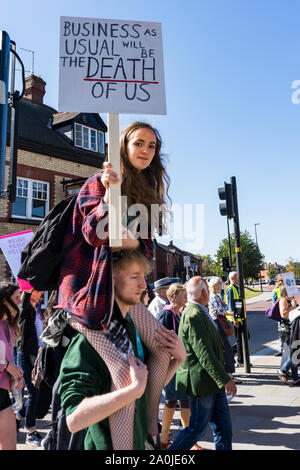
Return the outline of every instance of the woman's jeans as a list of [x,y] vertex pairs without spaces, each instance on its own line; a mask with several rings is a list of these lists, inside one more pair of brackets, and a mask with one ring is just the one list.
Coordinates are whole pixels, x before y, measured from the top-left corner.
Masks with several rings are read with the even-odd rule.
[[31,379],[31,375],[33,367],[32,360],[34,359],[29,355],[18,351],[18,365],[23,371],[23,377],[28,393],[28,398],[24,404],[22,408],[18,413],[22,418],[25,418],[25,427],[28,431],[36,429],[36,406],[37,408],[39,390],[32,384]]
[[208,425],[210,425],[213,433],[216,450],[232,450],[232,425],[230,412],[225,392],[223,392],[218,394],[198,397],[194,396],[191,397],[191,414],[189,426],[181,431],[176,438],[173,443],[169,448],[169,450],[190,450],[194,444],[202,438],[206,431]]
[[298,368],[294,366],[291,360],[291,358],[288,358],[283,364],[280,369],[281,372],[285,374],[287,374],[289,370],[291,370],[292,381],[297,381],[299,378],[298,372]]

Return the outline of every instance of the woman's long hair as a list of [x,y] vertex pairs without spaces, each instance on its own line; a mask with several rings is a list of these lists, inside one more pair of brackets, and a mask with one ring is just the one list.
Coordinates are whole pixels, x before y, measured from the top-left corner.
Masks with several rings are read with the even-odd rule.
[[[120,138],[120,157],[123,164],[122,185],[121,189],[122,195],[127,196],[127,201],[128,207],[133,204],[143,204],[147,209],[149,218],[151,215],[151,205],[165,206],[161,212],[162,216],[159,221],[153,222],[157,233],[161,233],[165,224],[165,220],[167,209],[167,199],[171,202],[168,192],[170,184],[170,179],[166,171],[163,161],[166,157],[161,153],[162,141],[158,131],[149,124],[144,122],[134,122],[124,129]],[[133,133],[140,128],[144,128],[152,130],[156,136],[156,144],[155,153],[151,163],[145,170],[137,171],[130,162],[127,153],[127,145]]]
[[[0,283],[0,318],[2,319],[4,315],[7,315],[8,323],[14,328],[16,333],[18,333],[18,323],[20,315],[20,311],[18,306],[11,300],[11,296],[13,295],[16,290],[20,288],[18,284],[13,284],[15,283],[9,282],[4,281]],[[15,316],[12,315],[7,305],[4,304],[4,299],[14,308],[16,312]]]

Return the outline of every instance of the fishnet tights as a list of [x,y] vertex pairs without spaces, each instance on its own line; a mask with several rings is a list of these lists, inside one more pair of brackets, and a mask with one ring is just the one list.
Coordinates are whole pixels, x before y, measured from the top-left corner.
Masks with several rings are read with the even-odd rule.
[[[159,404],[162,390],[164,385],[170,361],[170,354],[159,351],[156,346],[155,337],[155,332],[159,327],[159,323],[149,310],[141,303],[130,308],[130,314],[139,333],[141,339],[149,351],[148,372],[148,396],[149,420],[148,427],[150,434],[157,435],[157,424]],[[130,383],[129,366],[127,361],[123,358],[114,346],[102,333],[102,331],[91,330],[87,328],[74,319],[69,320],[72,327],[84,335],[91,345],[98,353],[104,361],[111,375],[112,381],[112,391],[118,389],[123,388]],[[112,443],[114,450],[133,450],[133,444],[134,415],[135,407],[135,401],[119,410],[109,417]]]
[[140,335],[142,341],[150,352],[148,364],[148,407],[149,411],[148,415],[149,419],[148,430],[151,435],[157,435],[158,431],[157,425],[158,423],[158,414],[159,406],[162,390],[165,385],[166,378],[170,363],[171,355],[168,353],[160,351],[155,340],[155,332],[160,326],[159,322],[144,304],[140,303],[131,307],[130,308],[130,314]]

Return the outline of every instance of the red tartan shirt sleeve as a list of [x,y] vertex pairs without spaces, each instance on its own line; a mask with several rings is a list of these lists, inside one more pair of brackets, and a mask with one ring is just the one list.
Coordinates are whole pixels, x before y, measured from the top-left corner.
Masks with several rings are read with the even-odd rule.
[[[82,188],[77,199],[77,210],[80,214],[82,219],[82,232],[86,242],[93,246],[99,247],[108,242],[108,205],[103,200],[105,193],[105,188],[101,181],[102,172],[99,172],[89,179]],[[147,239],[138,239],[140,243],[140,248],[144,255],[151,261],[153,257],[153,242],[150,237]]]
[[79,212],[82,218],[82,222],[81,226],[83,235],[87,243],[94,246],[99,247],[106,243],[108,239],[108,205],[103,200],[105,193],[105,188],[101,181],[101,177],[102,173],[97,173],[86,182],[81,189],[76,202],[77,208],[77,212]]

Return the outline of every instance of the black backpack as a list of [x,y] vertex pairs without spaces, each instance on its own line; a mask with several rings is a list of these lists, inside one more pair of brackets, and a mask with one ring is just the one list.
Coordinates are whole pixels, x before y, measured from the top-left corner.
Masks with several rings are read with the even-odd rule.
[[60,383],[60,379],[59,377],[54,385],[52,395],[52,402],[51,407],[52,411],[51,418],[50,429],[42,442],[43,450],[84,450],[84,441],[87,430],[87,428],[77,432],[78,433],[71,433],[68,428],[66,420],[66,412],[61,406],[60,395],[59,397],[58,391]]
[[[62,360],[69,346],[63,346],[61,340],[57,346],[52,347],[44,343],[42,349],[44,350],[40,355],[40,362],[41,381],[36,413],[37,419],[43,419],[51,406],[51,422],[45,426],[50,428],[42,443],[45,450],[84,450],[84,440],[87,429],[84,429],[76,433],[71,433],[68,428],[66,420],[66,412],[61,406],[61,400],[58,392],[60,383],[59,371]],[[64,329],[63,335],[70,339],[78,333],[68,324]],[[51,394],[42,393],[44,399],[40,400],[40,394],[45,388]]]
[[26,280],[38,291],[57,290],[60,272],[60,267],[63,257],[82,237],[81,232],[70,244],[63,252],[62,249],[64,237],[69,223],[72,217],[77,195],[74,195],[59,202],[48,214],[42,221],[30,242],[26,245],[21,254],[21,266],[18,274],[18,278]]

